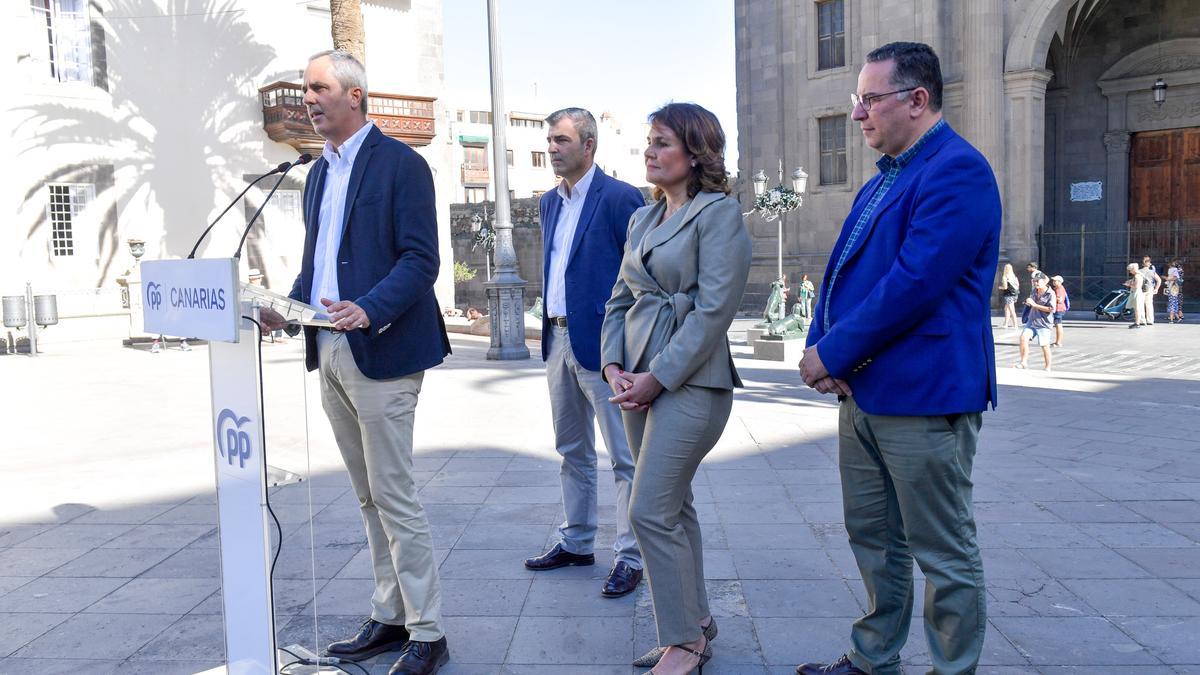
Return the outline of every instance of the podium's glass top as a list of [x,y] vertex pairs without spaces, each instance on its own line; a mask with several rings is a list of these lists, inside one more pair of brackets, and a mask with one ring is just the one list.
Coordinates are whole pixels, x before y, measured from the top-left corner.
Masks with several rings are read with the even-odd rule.
[[323,308],[301,302],[254,284],[241,283],[242,299],[256,301],[262,307],[271,309],[282,316],[288,323],[329,328],[333,326]]

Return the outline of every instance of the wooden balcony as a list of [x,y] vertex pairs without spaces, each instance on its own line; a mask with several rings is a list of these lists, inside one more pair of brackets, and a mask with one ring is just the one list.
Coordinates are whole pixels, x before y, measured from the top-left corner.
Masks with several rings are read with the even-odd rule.
[[[264,128],[272,140],[288,144],[300,152],[320,153],[325,141],[315,132],[303,102],[303,93],[300,85],[286,82],[277,82],[259,89]],[[424,146],[429,144],[435,135],[433,102],[437,99],[429,97],[404,96],[371,92],[368,97],[368,116],[382,132],[411,146]]]
[[480,168],[463,165],[461,171],[462,171],[461,182],[464,185],[490,185],[490,175],[489,170],[485,167]]

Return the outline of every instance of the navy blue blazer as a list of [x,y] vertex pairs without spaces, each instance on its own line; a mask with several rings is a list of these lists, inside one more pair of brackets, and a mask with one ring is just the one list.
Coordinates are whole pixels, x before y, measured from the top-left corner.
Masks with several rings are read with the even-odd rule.
[[[356,157],[347,189],[343,234],[338,252],[338,288],[341,299],[353,301],[367,313],[370,326],[347,333],[348,343],[359,370],[370,379],[387,379],[412,374],[440,364],[451,349],[433,286],[440,268],[433,178],[427,162],[407,145],[384,135],[378,128],[370,129]],[[319,226],[319,214],[328,163],[322,158],[316,161],[306,180],[303,199],[306,234],[301,270],[289,296],[320,307],[320,298],[310,298],[313,279],[314,252]],[[318,367],[315,327],[306,327],[306,368],[311,371]]]
[[[607,175],[597,166],[574,233],[565,275],[565,294],[567,310],[567,326],[574,355],[581,366],[592,371],[600,371],[600,336],[606,304],[612,293],[624,252],[629,224],[634,211],[645,205],[645,199],[639,190],[624,182]],[[549,280],[551,247],[563,200],[555,189],[542,195],[539,207],[543,238],[544,265],[543,274],[543,297]],[[548,335],[550,330],[548,311],[543,311],[542,335]],[[542,339],[542,360],[548,357],[548,340]]]
[[[867,182],[859,192],[831,254],[807,342],[814,346],[829,373],[850,383],[856,403],[867,413],[886,415],[939,415],[981,411],[997,400],[990,302],[998,260],[1001,208],[995,177],[985,158],[947,125],[932,135],[900,174],[872,215],[836,279],[831,299],[825,298],[833,268],[845,248],[848,235],[884,176],[882,172]],[[832,325],[827,334],[822,326],[827,314]]]

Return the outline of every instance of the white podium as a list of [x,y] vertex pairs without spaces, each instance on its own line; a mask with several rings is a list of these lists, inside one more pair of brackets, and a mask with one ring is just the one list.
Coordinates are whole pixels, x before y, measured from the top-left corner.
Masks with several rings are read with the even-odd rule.
[[292,322],[328,326],[319,308],[300,303],[258,287],[238,284],[236,259],[214,259],[147,261],[141,263],[145,331],[152,334],[209,340],[212,415],[227,672],[231,675],[273,675],[279,671],[271,580],[272,556],[267,491],[267,469],[264,440],[259,314],[262,307],[270,307]]

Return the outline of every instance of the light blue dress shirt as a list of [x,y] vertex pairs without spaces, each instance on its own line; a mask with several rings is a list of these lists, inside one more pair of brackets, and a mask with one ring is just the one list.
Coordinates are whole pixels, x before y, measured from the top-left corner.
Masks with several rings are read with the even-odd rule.
[[336,301],[340,300],[337,275],[338,253],[344,230],[344,218],[348,185],[356,156],[363,142],[373,126],[369,120],[337,149],[327,141],[321,154],[327,165],[318,218],[318,233],[314,251],[313,268],[314,272],[310,298],[313,305],[320,306],[321,297]]

